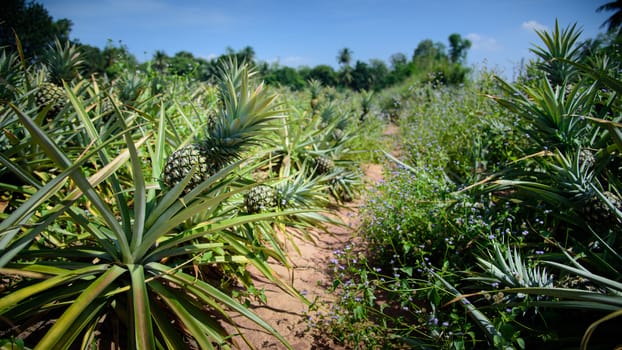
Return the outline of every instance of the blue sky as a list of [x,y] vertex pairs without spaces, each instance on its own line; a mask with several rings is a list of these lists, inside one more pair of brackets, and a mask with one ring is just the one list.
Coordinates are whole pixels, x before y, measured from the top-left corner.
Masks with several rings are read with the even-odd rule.
[[141,62],[150,59],[156,50],[162,50],[171,56],[182,50],[207,59],[223,54],[228,46],[236,51],[250,45],[253,49],[258,60],[295,67],[327,64],[338,67],[336,56],[341,48],[348,47],[353,53],[353,62],[380,59],[388,63],[390,56],[400,52],[410,57],[420,41],[430,39],[447,45],[449,34],[457,33],[471,40],[473,45],[468,53],[468,64],[477,68],[484,66],[501,71],[510,78],[522,59],[534,58],[529,49],[540,42],[533,29],[552,29],[557,18],[562,27],[575,23],[584,31],[581,39],[593,38],[605,29],[599,28],[611,13],[605,12],[596,13],[596,8],[609,0],[332,0],[229,0],[223,1],[177,0],[39,0],[54,19],[67,18],[73,22],[71,37],[83,43],[103,48],[110,39],[117,43],[121,41]]

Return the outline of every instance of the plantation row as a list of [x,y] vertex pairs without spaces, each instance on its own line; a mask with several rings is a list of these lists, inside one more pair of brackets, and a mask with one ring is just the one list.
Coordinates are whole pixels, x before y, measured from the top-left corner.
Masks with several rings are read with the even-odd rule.
[[0,272],[3,277],[0,299],[1,339],[25,348],[115,347],[122,348],[226,348],[244,341],[243,335],[227,334],[224,323],[235,325],[234,313],[252,321],[286,343],[272,327],[249,310],[249,304],[260,301],[263,293],[255,288],[247,268],[252,266],[286,292],[303,298],[296,290],[277,278],[268,264],[268,258],[290,267],[285,246],[291,246],[292,235],[306,236],[334,220],[325,215],[327,206],[354,200],[360,188],[360,172],[355,161],[359,155],[351,149],[362,142],[356,132],[370,133],[380,122],[361,125],[361,115],[323,98],[311,107],[310,99],[291,101],[260,81],[252,68],[231,58],[220,65],[215,86],[175,76],[158,76],[157,81],[144,73],[128,71],[112,82],[103,77],[82,77],[77,69],[82,57],[74,44],[55,42],[46,65],[27,65],[15,54],[2,54],[0,64],[5,82],[3,89],[0,184],[2,203]]

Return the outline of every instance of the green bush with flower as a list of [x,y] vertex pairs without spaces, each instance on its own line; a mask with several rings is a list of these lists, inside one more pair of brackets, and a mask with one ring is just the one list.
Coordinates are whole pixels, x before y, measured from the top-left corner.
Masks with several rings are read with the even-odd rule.
[[385,182],[372,191],[363,209],[362,248],[336,252],[334,261],[336,281],[332,291],[340,298],[324,327],[345,344],[354,348],[567,348],[611,348],[620,342],[616,335],[622,322],[621,246],[622,214],[620,171],[622,144],[619,95],[622,91],[618,57],[580,51],[576,24],[563,29],[557,24],[551,32],[538,32],[543,44],[532,49],[539,59],[529,64],[528,75],[511,84],[488,74],[458,89],[416,85],[409,87],[410,98],[401,98],[403,115],[399,120],[404,152],[387,160]]

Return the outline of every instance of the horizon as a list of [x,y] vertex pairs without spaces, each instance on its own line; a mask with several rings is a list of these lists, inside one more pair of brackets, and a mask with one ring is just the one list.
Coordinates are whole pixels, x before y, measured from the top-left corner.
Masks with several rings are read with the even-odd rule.
[[238,51],[248,46],[254,50],[257,61],[295,68],[325,64],[338,69],[337,56],[340,49],[347,48],[352,51],[352,64],[378,59],[388,63],[392,55],[400,53],[411,59],[414,50],[421,41],[428,39],[448,46],[448,36],[456,32],[473,44],[468,51],[466,65],[477,70],[484,68],[494,70],[513,78],[521,63],[535,57],[529,50],[540,41],[535,30],[552,30],[557,19],[561,28],[574,24],[583,31],[580,41],[594,38],[605,31],[601,26],[611,13],[595,11],[603,2],[590,1],[534,0],[506,1],[479,0],[468,3],[456,0],[434,2],[399,0],[352,0],[304,2],[271,0],[265,1],[239,0],[222,3],[211,1],[133,0],[105,0],[95,3],[76,0],[40,0],[54,20],[65,18],[73,23],[70,39],[102,49],[110,42],[126,47],[140,63],[151,60],[155,51],[163,51],[170,57],[181,51],[191,52],[195,57],[210,60],[226,52],[227,48]]

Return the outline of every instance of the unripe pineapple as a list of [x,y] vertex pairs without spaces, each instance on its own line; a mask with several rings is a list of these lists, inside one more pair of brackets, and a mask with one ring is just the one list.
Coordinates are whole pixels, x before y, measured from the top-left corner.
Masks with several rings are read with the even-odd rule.
[[67,103],[67,97],[63,88],[51,83],[42,83],[38,88],[35,95],[36,103],[40,112],[49,105],[50,107],[47,114],[48,118],[54,117],[62,111]]
[[[601,200],[598,196],[595,195],[587,200],[586,204],[582,208],[582,212],[584,215],[586,220],[596,223],[605,224],[613,224],[618,222],[617,216],[609,206]],[[607,191],[602,193],[618,210],[622,210],[622,200],[612,192]]]
[[116,111],[116,108],[121,108],[122,104],[118,98],[114,95],[104,96],[100,101],[100,113],[103,122],[108,122],[113,116]]
[[251,214],[258,213],[275,208],[279,202],[279,198],[278,191],[274,188],[270,186],[266,185],[258,185],[249,190],[244,196],[244,203],[246,211]]
[[167,186],[172,187],[180,181],[196,166],[197,168],[186,188],[186,192],[188,192],[218,170],[216,166],[209,161],[208,153],[203,145],[196,143],[180,148],[170,155],[164,168],[163,175],[163,181]]
[[315,168],[315,173],[319,175],[327,174],[333,171],[334,167],[334,163],[332,159],[330,157],[326,156],[317,156],[314,158]]
[[314,113],[316,112],[318,108],[319,100],[317,97],[312,97],[311,101],[310,99],[310,104],[311,108]]
[[239,66],[233,62],[229,62],[221,70],[221,91],[223,102],[223,109],[220,114],[216,116],[213,126],[206,130],[207,135],[204,140],[179,149],[170,155],[163,170],[163,181],[168,187],[173,187],[196,167],[198,169],[184,191],[188,192],[200,183],[224,167],[240,157],[241,153],[249,147],[255,144],[264,131],[265,124],[277,118],[280,112],[274,109],[277,96],[270,94],[260,85],[256,88],[252,88],[249,81],[254,73],[246,64]]
[[579,153],[579,161],[582,166],[588,169],[592,168],[595,165],[596,161],[595,157],[593,153],[593,152],[588,149],[581,149]]
[[342,130],[344,129],[336,128],[332,131],[331,135],[333,140],[337,143],[339,143],[345,139],[345,132]]

